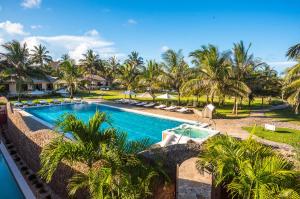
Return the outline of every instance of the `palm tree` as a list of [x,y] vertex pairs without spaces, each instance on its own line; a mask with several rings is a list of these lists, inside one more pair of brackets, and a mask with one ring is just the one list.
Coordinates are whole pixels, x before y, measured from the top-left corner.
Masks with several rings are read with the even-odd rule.
[[[275,197],[280,195],[284,198],[288,198],[292,195],[299,196],[299,187],[295,186],[299,180],[299,173],[293,169],[292,163],[282,157],[278,154],[272,151],[272,149],[257,142],[250,136],[247,140],[241,141],[227,135],[225,136],[221,135],[210,139],[204,146],[204,152],[200,154],[197,166],[200,170],[206,169],[214,174],[215,186],[225,187],[233,198],[245,198],[250,199]],[[286,197],[283,195],[289,195]]]
[[297,44],[289,48],[286,54],[286,56],[290,59],[295,59],[299,57],[300,55],[300,43]]
[[79,80],[77,79],[80,78],[82,76],[82,72],[79,67],[74,64],[70,61],[64,61],[60,66],[62,73],[62,75],[61,80],[66,83],[70,92],[70,98],[73,98],[73,95],[76,88],[76,86]]
[[202,46],[201,49],[191,52],[190,55],[192,58],[192,63],[196,65],[199,69],[201,76],[198,80],[202,82],[203,86],[210,89],[208,95],[211,99],[212,103],[214,101],[214,97],[217,96],[224,97],[227,91],[228,86],[226,86],[229,81],[231,75],[231,71],[230,52],[220,53],[217,47],[212,45]]
[[113,127],[101,128],[104,123],[110,124],[108,117],[104,113],[96,112],[94,116],[86,124],[79,120],[73,115],[65,115],[58,123],[58,127],[65,133],[71,133],[73,140],[67,140],[63,135],[51,141],[43,150],[41,154],[41,166],[40,174],[49,183],[58,165],[63,161],[72,165],[78,163],[84,163],[87,167],[87,172],[75,174],[70,180],[68,185],[69,193],[72,196],[80,190],[85,188],[89,191],[91,198],[137,198],[149,195],[151,181],[158,175],[158,172],[141,158],[138,153],[149,146],[149,140],[133,141],[128,141],[126,134],[118,132]]
[[173,50],[170,49],[168,50],[162,54],[162,58],[164,62],[163,65],[163,74],[161,77],[162,82],[166,85],[172,89],[176,90],[178,94],[178,103],[180,106],[181,94],[181,88],[183,84],[187,79],[190,71],[189,68],[188,64],[184,61],[184,57],[182,53],[182,49],[177,52]]
[[61,56],[61,60],[62,62],[71,60],[70,56],[68,55],[70,54],[64,54]]
[[[85,73],[85,74],[88,78],[89,82],[89,84],[91,84],[92,78],[92,76],[95,72],[96,65],[99,59],[99,55],[94,53],[93,50],[90,49],[86,51],[88,52],[84,54],[83,55],[84,58],[79,60],[80,61],[80,65],[82,65],[84,69]],[[88,89],[90,94],[91,86],[91,85],[89,85]]]
[[49,51],[45,48],[47,47],[41,45],[41,44],[37,46],[35,46],[33,47],[31,56],[32,63],[36,63],[40,65],[41,69],[42,67],[43,69],[45,64],[51,62],[53,57],[49,56]]
[[107,61],[103,61],[102,64],[99,64],[99,74],[104,77],[107,83],[107,85],[112,85],[113,82],[116,77],[120,67],[120,63],[118,59],[114,56],[112,57],[110,57]]
[[5,61],[12,66],[17,77],[16,76],[16,81],[18,96],[18,100],[20,100],[20,96],[22,87],[22,84],[26,81],[28,81],[27,69],[30,64],[29,55],[29,51],[25,42],[22,46],[17,40],[13,40],[2,45],[6,52],[0,54],[4,57]]
[[287,70],[287,73],[285,79],[285,84],[283,88],[284,93],[287,97],[287,101],[295,107],[295,114],[299,114],[300,96],[300,59],[297,64]]
[[[121,83],[127,90],[133,90],[138,80],[138,77],[142,72],[144,70],[143,61],[142,57],[139,56],[137,52],[132,52],[125,61],[124,64],[119,67],[117,81]],[[131,94],[130,97],[131,99]]]
[[160,84],[159,77],[160,76],[162,72],[162,68],[161,65],[154,60],[150,60],[148,61],[147,62],[147,66],[140,76],[140,79],[139,84],[143,85],[151,95],[153,99],[153,102],[155,99],[155,91],[156,91],[160,88]]

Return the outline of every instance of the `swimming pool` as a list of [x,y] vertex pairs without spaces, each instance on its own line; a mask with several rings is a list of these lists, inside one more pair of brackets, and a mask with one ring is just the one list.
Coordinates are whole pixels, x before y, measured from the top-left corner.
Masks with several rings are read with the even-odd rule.
[[123,132],[127,132],[129,140],[137,140],[143,138],[149,138],[151,142],[155,143],[161,141],[161,134],[163,130],[173,128],[183,123],[179,121],[144,115],[123,110],[99,104],[90,103],[92,104],[72,104],[51,106],[26,108],[25,111],[42,120],[54,126],[56,122],[64,113],[73,113],[79,118],[86,122],[92,117],[96,110],[107,113],[111,120],[112,126]]
[[21,199],[25,198],[19,188],[11,172],[3,155],[0,150],[0,183],[1,181],[0,190],[0,198],[6,198]]

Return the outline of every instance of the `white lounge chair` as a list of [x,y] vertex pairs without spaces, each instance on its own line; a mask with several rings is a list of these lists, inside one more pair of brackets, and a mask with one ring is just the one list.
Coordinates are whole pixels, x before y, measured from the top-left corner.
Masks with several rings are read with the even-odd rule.
[[43,105],[49,104],[48,103],[48,102],[44,100],[40,100],[39,103]]
[[160,109],[167,108],[165,107],[167,106],[162,104],[157,106],[156,106],[153,108]]
[[81,103],[82,101],[82,99],[80,98],[75,98],[72,100],[76,103]]
[[25,104],[29,106],[34,106],[36,104],[31,101],[27,101]]
[[178,108],[175,106],[171,106],[169,107],[163,108],[163,110],[172,111],[174,111]]
[[183,107],[175,111],[182,113],[191,113],[192,111],[193,110]]
[[130,100],[132,101],[128,103],[131,105],[134,105],[138,103],[139,103],[141,102],[134,100]]
[[121,103],[125,100],[123,99],[117,99],[119,100],[115,100],[115,102],[120,103]]
[[57,99],[53,99],[53,103],[56,104],[60,104],[61,102],[61,101]]
[[149,107],[153,107],[157,104],[155,103],[150,103],[143,106],[149,108]]
[[147,102],[140,102],[142,103],[134,104],[138,106],[143,106],[147,104]]
[[14,105],[16,107],[22,107],[24,104],[21,102],[15,102]]
[[71,103],[71,100],[69,99],[63,99],[63,103]]

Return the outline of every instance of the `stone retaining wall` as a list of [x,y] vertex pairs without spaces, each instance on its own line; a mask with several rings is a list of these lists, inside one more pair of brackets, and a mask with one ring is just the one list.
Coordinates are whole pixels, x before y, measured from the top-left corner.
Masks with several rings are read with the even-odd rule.
[[[8,132],[7,136],[14,144],[19,154],[24,161],[33,171],[37,173],[40,169],[40,160],[39,156],[41,152],[43,147],[52,139],[58,136],[57,133],[49,129],[45,129],[37,131],[31,131],[28,127],[24,121],[23,116],[18,112],[13,111],[10,103],[8,101],[7,106],[7,120]],[[55,193],[62,198],[68,198],[67,188],[68,180],[73,176],[75,172],[80,172],[78,171],[86,166],[82,165],[70,166],[66,164],[61,163],[58,168],[54,174],[52,180],[49,184],[54,193]],[[76,198],[86,198],[86,195],[81,193],[76,196]]]

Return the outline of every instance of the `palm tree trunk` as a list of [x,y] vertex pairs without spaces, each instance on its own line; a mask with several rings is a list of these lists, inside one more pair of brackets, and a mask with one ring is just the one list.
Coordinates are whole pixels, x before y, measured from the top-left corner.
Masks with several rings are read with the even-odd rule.
[[178,104],[180,107],[180,102],[181,98],[180,100],[181,94],[179,88],[178,90]]
[[299,103],[300,105],[299,101],[296,105],[295,110],[295,114],[298,115],[299,111]]
[[264,97],[262,97],[262,99],[261,104],[264,105]]
[[234,102],[232,112],[232,114],[235,114],[236,108],[236,103],[237,99],[238,98],[234,97]]

